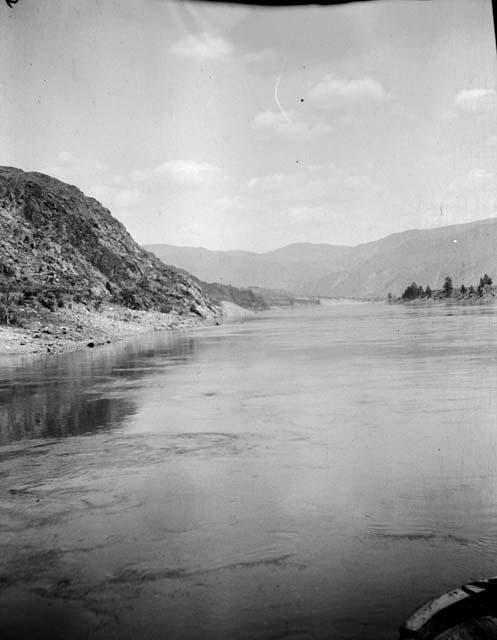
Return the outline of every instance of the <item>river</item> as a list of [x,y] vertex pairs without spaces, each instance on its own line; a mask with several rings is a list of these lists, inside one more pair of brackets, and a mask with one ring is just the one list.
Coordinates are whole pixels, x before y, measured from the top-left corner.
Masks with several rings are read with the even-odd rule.
[[395,640],[398,628],[410,610],[425,599],[474,578],[497,574],[497,382],[496,349],[497,306],[337,304],[266,312],[247,322],[189,331],[156,333],[86,351],[35,358],[4,358],[0,365],[0,624],[7,638],[216,639],[276,639]]

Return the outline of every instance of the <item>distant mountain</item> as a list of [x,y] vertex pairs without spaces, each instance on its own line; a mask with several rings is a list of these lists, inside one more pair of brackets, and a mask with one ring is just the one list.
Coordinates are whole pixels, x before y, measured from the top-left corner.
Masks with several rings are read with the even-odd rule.
[[211,251],[203,248],[183,247],[162,244],[144,246],[147,250],[151,251],[167,264],[173,264],[192,273],[204,281],[228,284],[239,287],[260,287],[305,294],[303,287],[307,281],[320,278],[326,274],[342,268],[344,264],[348,264],[348,256],[353,253],[353,248],[330,245],[315,245],[308,243],[299,243],[270,252],[261,254],[243,251]]
[[481,221],[426,230],[415,230],[392,235],[378,241],[355,247],[353,264],[347,268],[330,272],[318,279],[311,279],[303,286],[310,294],[318,295],[364,297],[384,297],[389,291],[398,296],[413,281],[424,286],[429,285],[433,288],[440,288],[446,276],[450,274],[455,286],[477,284],[485,272],[495,277],[497,270],[497,219],[487,219]]
[[244,287],[262,287],[286,290],[295,294],[314,296],[371,298],[385,297],[389,291],[398,296],[413,281],[436,288],[441,286],[446,275],[450,275],[455,284],[476,284],[484,273],[497,277],[497,219],[493,218],[475,222],[423,230],[412,230],[391,235],[379,240],[352,247],[322,244],[298,243],[262,254],[239,251],[210,251],[206,249],[165,245],[150,245],[146,247],[164,261],[185,269],[204,280],[211,280]]
[[134,309],[151,309],[168,312],[174,311],[182,315],[212,316],[218,312],[217,306],[194,277],[176,267],[167,266],[153,254],[146,251],[137,244],[118,220],[96,200],[85,196],[79,189],[41,173],[27,172],[11,167],[0,167],[0,294],[9,296],[17,305],[34,307],[41,305],[51,310],[76,302],[95,302],[107,300]]

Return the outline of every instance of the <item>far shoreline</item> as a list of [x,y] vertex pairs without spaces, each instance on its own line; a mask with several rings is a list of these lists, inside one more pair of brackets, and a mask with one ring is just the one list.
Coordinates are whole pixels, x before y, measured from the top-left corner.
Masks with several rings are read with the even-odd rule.
[[444,297],[419,298],[408,300],[403,300],[399,298],[392,301],[387,300],[386,303],[394,305],[399,304],[403,305],[416,306],[427,304],[453,304],[451,305],[457,304],[467,306],[481,306],[494,304],[497,300],[497,298],[492,292],[483,296]]

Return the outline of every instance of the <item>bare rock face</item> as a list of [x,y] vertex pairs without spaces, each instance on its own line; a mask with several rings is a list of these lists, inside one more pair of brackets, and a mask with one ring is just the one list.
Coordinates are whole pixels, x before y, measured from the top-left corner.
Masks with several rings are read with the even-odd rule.
[[71,301],[96,303],[106,301],[112,301],[133,309],[147,309],[208,317],[218,314],[218,307],[203,289],[199,281],[184,271],[164,264],[154,255],[144,250],[135,242],[122,224],[96,200],[86,196],[77,188],[43,174],[7,167],[0,167],[0,290],[17,296],[17,303],[41,304],[46,307],[61,307]]

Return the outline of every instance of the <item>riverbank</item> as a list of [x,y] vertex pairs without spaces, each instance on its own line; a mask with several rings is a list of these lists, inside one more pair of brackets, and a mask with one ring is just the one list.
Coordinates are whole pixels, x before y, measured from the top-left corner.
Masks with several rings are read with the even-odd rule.
[[193,327],[220,322],[224,316],[221,309],[219,316],[203,320],[195,314],[181,315],[177,313],[164,313],[133,310],[116,305],[104,305],[97,311],[82,304],[73,304],[71,309],[64,309],[53,311],[46,309],[28,309],[15,325],[0,325],[0,355],[56,353],[94,347],[142,333]]
[[497,302],[497,295],[495,291],[490,291],[482,295],[472,294],[457,294],[449,297],[441,295],[429,297],[421,297],[412,299],[404,300],[400,298],[392,300],[386,300],[391,304],[405,304],[410,305],[431,304],[446,303],[444,304],[480,305],[491,304]]

